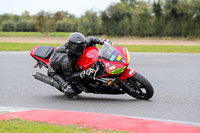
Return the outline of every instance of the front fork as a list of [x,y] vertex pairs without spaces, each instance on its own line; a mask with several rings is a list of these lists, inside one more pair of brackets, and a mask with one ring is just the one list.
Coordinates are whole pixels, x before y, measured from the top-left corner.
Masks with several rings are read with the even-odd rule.
[[119,75],[120,76],[114,79],[110,78],[112,79],[106,78],[95,78],[95,77],[94,75],[93,80],[95,80],[106,83],[106,84],[111,85],[116,88],[117,88],[122,85],[123,86],[127,83],[125,83],[127,80],[127,78],[130,78],[135,75],[136,72],[137,71],[131,68],[126,68],[124,72],[123,73]]
[[120,77],[115,78],[112,82],[111,86],[117,89],[118,87],[121,91],[122,88],[122,92],[124,89],[125,92],[129,90],[131,90],[131,89],[126,83],[128,78],[130,78],[136,74],[136,70],[135,70],[131,68],[126,68],[124,72],[123,73],[118,76]]

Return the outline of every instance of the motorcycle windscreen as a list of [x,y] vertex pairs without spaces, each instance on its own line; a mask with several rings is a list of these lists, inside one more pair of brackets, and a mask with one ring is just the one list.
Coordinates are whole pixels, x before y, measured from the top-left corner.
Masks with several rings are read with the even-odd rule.
[[104,43],[104,44],[100,50],[101,54],[101,57],[105,59],[105,60],[117,62],[123,63],[127,62],[125,60],[118,50],[111,46],[107,43]]

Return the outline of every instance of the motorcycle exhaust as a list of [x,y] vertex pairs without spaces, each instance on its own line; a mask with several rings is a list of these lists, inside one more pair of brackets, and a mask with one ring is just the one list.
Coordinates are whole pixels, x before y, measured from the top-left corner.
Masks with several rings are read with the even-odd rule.
[[47,76],[43,74],[38,72],[34,72],[32,75],[35,79],[39,80],[52,86],[55,87],[60,90],[59,84],[52,78]]

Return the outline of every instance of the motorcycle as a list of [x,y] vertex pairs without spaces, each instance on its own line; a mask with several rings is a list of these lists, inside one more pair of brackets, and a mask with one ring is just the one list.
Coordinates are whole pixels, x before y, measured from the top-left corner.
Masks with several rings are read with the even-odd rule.
[[[113,46],[110,42],[104,40],[104,43],[100,50],[96,47],[87,47],[82,55],[78,60],[76,64],[77,71],[87,70],[86,73],[88,76],[80,78],[75,80],[77,81],[72,82],[73,86],[79,91],[75,94],[78,95],[82,92],[98,94],[127,94],[137,99],[147,100],[151,98],[154,94],[154,90],[150,82],[144,77],[135,70],[131,68],[128,68],[130,60],[130,56],[128,50],[124,47],[117,46]],[[44,67],[49,68],[49,60],[51,55],[56,48],[49,46],[35,46],[30,54],[35,60],[36,58],[37,63],[34,68],[38,67],[40,68]],[[57,82],[47,73],[47,75],[37,72],[35,72],[31,75],[36,79],[48,84],[56,88],[60,91],[63,92],[61,88]],[[91,75],[89,70],[95,70]],[[87,69],[91,67],[93,69]]]

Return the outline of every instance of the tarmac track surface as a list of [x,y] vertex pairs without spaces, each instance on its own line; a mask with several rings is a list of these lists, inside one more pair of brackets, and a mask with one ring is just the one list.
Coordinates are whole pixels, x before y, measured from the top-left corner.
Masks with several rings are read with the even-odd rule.
[[190,123],[200,123],[200,74],[200,54],[189,54],[145,53],[131,53],[131,62],[129,66],[133,68],[147,78],[148,78],[154,87],[155,93],[152,99],[148,101],[138,100],[126,95],[105,95],[89,94],[83,93],[73,99],[69,99],[63,96],[64,95],[52,87],[36,80],[31,76],[33,71],[34,72],[38,71],[46,74],[46,69],[34,69],[33,66],[36,62],[29,54],[29,52],[0,52],[0,63],[1,61],[0,70],[0,106],[9,107],[19,107],[34,108],[51,109],[66,110],[103,113],[137,117],[143,118],[158,119],[173,121],[182,121]]

